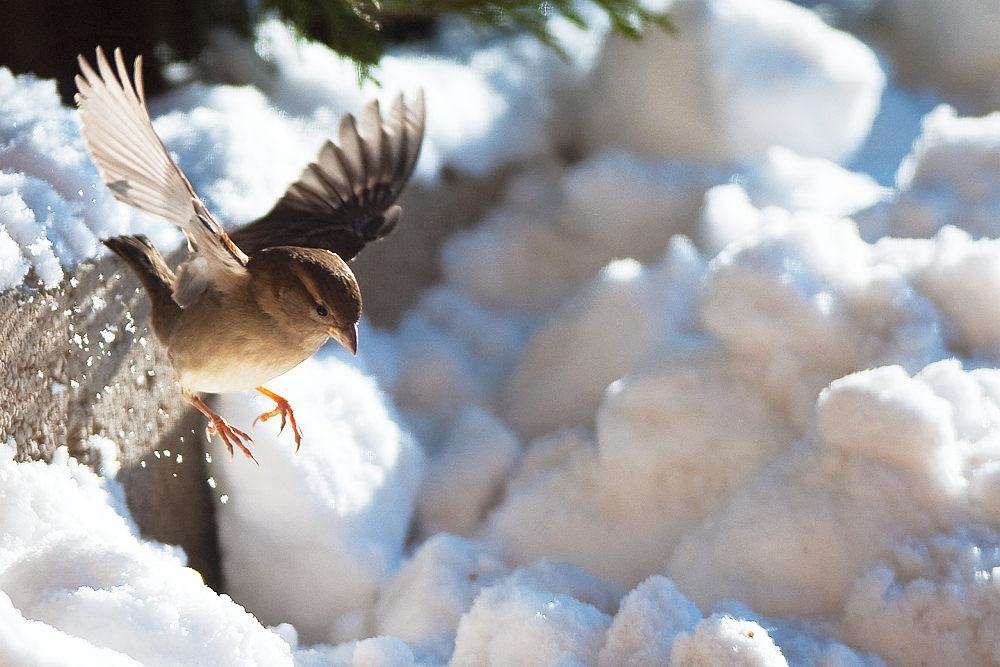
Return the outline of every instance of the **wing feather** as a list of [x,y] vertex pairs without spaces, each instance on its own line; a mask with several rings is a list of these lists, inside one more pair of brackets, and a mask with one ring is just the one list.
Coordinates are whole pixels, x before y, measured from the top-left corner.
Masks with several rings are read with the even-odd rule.
[[424,135],[425,110],[422,90],[418,91],[415,102],[408,105],[401,94],[393,103],[388,114],[383,115],[377,100],[368,105],[358,121],[349,113],[340,123],[337,142],[326,141],[315,161],[307,166],[297,181],[292,184],[270,212],[260,219],[232,232],[233,241],[249,254],[266,247],[286,245],[329,249],[347,260],[355,256],[367,243],[383,237],[395,227],[402,212],[395,202],[413,173]]
[[[187,270],[205,273],[200,280],[187,282],[204,287],[209,284],[221,285],[245,275],[246,255],[232,242],[218,222],[212,217],[153,129],[146,104],[142,81],[141,56],[134,61],[134,88],[119,48],[114,53],[117,74],[108,61],[102,49],[97,47],[97,71],[81,56],[77,57],[82,73],[76,76],[78,92],[76,96],[83,133],[91,156],[105,182],[116,198],[142,211],[162,218],[184,230],[193,249],[208,261],[195,263]],[[198,296],[190,288],[174,292],[175,298],[183,307]]]

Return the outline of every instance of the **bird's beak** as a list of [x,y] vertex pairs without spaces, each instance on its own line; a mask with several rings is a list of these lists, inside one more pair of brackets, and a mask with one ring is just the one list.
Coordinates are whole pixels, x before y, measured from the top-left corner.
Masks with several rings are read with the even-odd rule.
[[329,327],[328,332],[331,337],[351,352],[356,355],[357,351],[357,342],[358,338],[357,323],[344,328]]

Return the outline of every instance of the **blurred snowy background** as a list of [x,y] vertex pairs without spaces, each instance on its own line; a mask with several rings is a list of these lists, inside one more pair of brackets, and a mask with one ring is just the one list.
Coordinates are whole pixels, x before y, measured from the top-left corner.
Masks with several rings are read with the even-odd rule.
[[[155,126],[211,209],[232,225],[263,214],[349,111],[358,112],[368,99],[425,88],[429,128],[416,179],[425,188],[441,187],[442,168],[483,176],[514,166],[503,201],[479,223],[448,238],[440,252],[441,282],[425,290],[393,329],[363,325],[356,360],[330,347],[268,386],[291,400],[305,437],[297,454],[290,435],[256,430],[258,467],[211,442],[208,455],[228,595],[209,590],[176,549],[140,540],[122,502],[111,440],[91,437],[106,454],[100,475],[62,455],[51,464],[14,462],[14,440],[0,445],[0,664],[6,665],[589,666],[715,665],[849,667],[1000,664],[1000,361],[1000,115],[986,113],[1000,105],[1000,13],[992,3],[885,0],[873,6],[849,0],[808,9],[779,0],[679,0],[668,5],[679,34],[653,34],[639,45],[610,35],[596,12],[591,30],[556,24],[568,61],[527,37],[483,37],[459,21],[443,21],[430,43],[393,50],[376,73],[383,87],[358,89],[353,67],[321,46],[296,44],[281,23],[265,24],[259,41],[281,74],[262,89],[190,84],[151,102]],[[113,200],[85,153],[74,110],[61,106],[53,83],[0,70],[0,288],[14,288],[28,276],[55,290],[72,267],[97,255],[101,236],[142,231],[162,246],[178,245],[180,233]],[[263,407],[248,393],[220,396],[215,406],[236,425],[248,425]]]

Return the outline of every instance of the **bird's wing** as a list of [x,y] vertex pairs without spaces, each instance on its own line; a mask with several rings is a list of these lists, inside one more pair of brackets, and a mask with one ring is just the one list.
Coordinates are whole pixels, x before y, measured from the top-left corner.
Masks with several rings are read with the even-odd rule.
[[382,115],[377,99],[367,106],[358,123],[352,115],[345,116],[340,125],[338,142],[326,141],[315,162],[311,163],[265,217],[231,232],[233,241],[246,252],[251,254],[262,248],[285,245],[328,249],[346,260],[353,258],[367,243],[383,237],[393,229],[400,218],[401,208],[394,204],[413,172],[423,140],[425,112],[422,91],[418,91],[415,102],[407,105],[402,95],[397,98],[386,115]]
[[153,129],[146,105],[142,83],[141,56],[135,59],[133,88],[119,48],[115,50],[117,77],[99,46],[96,51],[98,74],[81,55],[78,59],[82,74],[75,77],[78,92],[75,97],[88,150],[103,179],[116,198],[144,212],[159,216],[185,231],[190,246],[198,255],[178,272],[178,277],[183,279],[175,288],[174,296],[182,306],[194,300],[209,283],[221,286],[244,275],[247,256],[235,245],[208,211]]

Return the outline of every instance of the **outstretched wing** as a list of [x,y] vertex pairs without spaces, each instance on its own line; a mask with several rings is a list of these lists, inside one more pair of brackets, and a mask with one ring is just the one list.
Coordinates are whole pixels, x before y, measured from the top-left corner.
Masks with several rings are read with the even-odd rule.
[[413,172],[423,139],[425,112],[422,91],[418,91],[415,102],[407,105],[401,94],[384,117],[376,100],[367,106],[358,123],[352,115],[345,116],[340,125],[338,143],[326,141],[315,162],[311,163],[265,216],[232,232],[231,238],[244,252],[251,254],[262,248],[277,246],[324,248],[340,255],[345,261],[351,259],[369,242],[383,237],[395,227],[401,215],[400,207],[394,204]]
[[81,55],[78,59],[82,74],[75,77],[78,91],[75,97],[88,150],[103,179],[116,198],[144,212],[159,216],[184,230],[192,249],[201,255],[180,268],[174,296],[182,306],[194,300],[209,283],[221,286],[244,275],[247,257],[228,237],[221,226],[210,214],[153,129],[146,105],[142,83],[141,56],[136,58],[134,70],[135,86],[130,80],[120,49],[115,50],[117,77],[101,49],[96,50],[98,74]]

